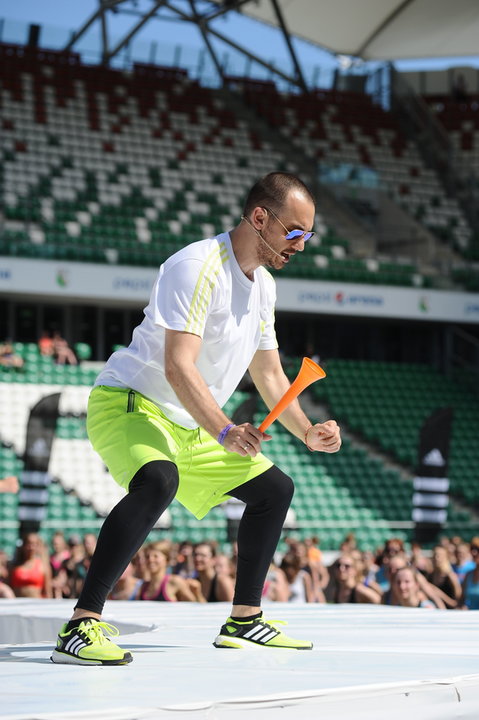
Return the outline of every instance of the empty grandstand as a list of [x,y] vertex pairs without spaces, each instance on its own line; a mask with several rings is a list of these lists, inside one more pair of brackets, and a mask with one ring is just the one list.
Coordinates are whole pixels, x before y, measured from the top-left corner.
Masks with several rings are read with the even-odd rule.
[[[479,421],[477,386],[479,290],[478,250],[479,226],[464,193],[452,191],[440,169],[424,151],[425,137],[411,131],[404,105],[399,113],[362,89],[285,90],[272,80],[225,76],[222,88],[205,87],[183,68],[133,62],[127,70],[85,64],[75,49],[55,50],[4,43],[0,45],[1,208],[0,213],[0,334],[24,361],[22,368],[0,367],[0,475],[22,474],[26,424],[30,410],[43,395],[62,393],[50,466],[52,478],[42,532],[47,539],[59,527],[67,533],[98,530],[101,520],[122,494],[88,444],[85,428],[86,397],[100,367],[115,346],[128,343],[160,263],[185,244],[232,228],[240,219],[245,193],[257,177],[272,169],[298,172],[317,194],[316,234],[303,253],[278,274],[278,335],[287,354],[297,358],[312,352],[324,359],[329,376],[309,393],[312,414],[327,411],[345,426],[346,440],[339,456],[315,458],[278,425],[268,451],[274,461],[295,477],[297,488],[288,530],[303,538],[320,533],[323,548],[334,550],[348,531],[354,531],[362,548],[378,548],[392,533],[412,541],[411,507],[419,430],[429,411],[445,405],[455,408],[450,467],[451,495],[447,531],[472,537],[479,507],[476,438]],[[453,165],[477,188],[479,113],[477,92],[459,102],[443,95],[416,95],[454,150]],[[154,533],[174,540],[210,538],[226,543],[226,518],[220,507],[200,524],[175,502]],[[39,353],[37,341],[43,330],[62,332],[76,352],[79,365],[59,365]],[[18,535],[17,497],[0,495],[0,545],[11,553]],[[231,401],[228,413],[252,397],[238,393]]]

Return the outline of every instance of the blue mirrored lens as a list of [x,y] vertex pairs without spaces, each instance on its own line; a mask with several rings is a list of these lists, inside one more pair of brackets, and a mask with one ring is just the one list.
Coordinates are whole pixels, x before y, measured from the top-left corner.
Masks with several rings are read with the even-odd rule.
[[310,238],[313,234],[313,232],[305,232],[301,230],[297,229],[291,231],[285,236],[287,240],[296,239],[294,238],[302,237],[305,242],[310,239]]

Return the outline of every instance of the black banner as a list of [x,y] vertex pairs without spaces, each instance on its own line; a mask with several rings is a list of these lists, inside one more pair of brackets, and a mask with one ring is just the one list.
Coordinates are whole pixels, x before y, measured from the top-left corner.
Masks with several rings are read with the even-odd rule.
[[415,524],[415,540],[422,543],[435,541],[439,533],[444,527],[447,521],[447,510],[449,502],[449,485],[448,472],[449,454],[453,412],[452,408],[439,408],[428,417],[421,428],[418,452],[418,462],[414,482],[413,505],[412,518]]
[[48,470],[50,460],[52,445],[59,413],[59,405],[60,393],[55,393],[44,397],[31,409],[26,430],[26,442],[24,458],[24,469],[21,475],[18,515],[20,523],[20,536],[28,532],[36,532],[40,527],[42,521],[45,517],[48,500],[48,490],[51,480]]

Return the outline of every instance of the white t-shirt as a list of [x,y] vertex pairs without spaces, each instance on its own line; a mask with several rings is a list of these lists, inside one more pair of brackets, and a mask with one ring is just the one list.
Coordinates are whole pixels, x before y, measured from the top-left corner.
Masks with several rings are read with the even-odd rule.
[[130,345],[113,353],[94,384],[131,388],[141,393],[157,404],[167,417],[183,427],[194,429],[199,425],[182,406],[165,376],[164,359],[165,328],[193,333],[201,337],[203,341],[196,365],[218,405],[222,407],[233,393],[247,369],[256,351],[278,348],[274,327],[275,283],[270,273],[261,267],[255,269],[253,281],[249,280],[240,267],[233,252],[229,233],[223,233],[216,237],[190,244],[171,256],[161,267],[141,324],[135,328]]

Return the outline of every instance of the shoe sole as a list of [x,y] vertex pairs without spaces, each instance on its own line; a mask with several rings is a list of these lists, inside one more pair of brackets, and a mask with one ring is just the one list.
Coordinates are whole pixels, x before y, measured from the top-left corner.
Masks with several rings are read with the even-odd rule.
[[312,644],[308,646],[293,646],[265,645],[240,638],[232,638],[227,636],[219,635],[216,638],[213,644],[216,648],[223,649],[236,649],[259,650],[264,649],[297,650],[311,650],[314,646]]
[[126,653],[123,659],[117,660],[90,660],[71,655],[54,650],[50,658],[51,661],[56,664],[83,665],[98,666],[125,665],[130,663],[134,659],[130,653]]

